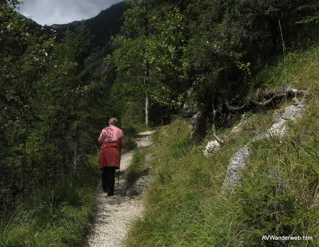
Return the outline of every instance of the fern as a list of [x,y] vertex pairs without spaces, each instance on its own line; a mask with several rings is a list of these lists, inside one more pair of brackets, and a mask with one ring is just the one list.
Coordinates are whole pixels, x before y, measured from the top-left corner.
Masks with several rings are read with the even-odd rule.
[[[315,3],[317,4],[310,4],[302,5],[296,8],[293,12],[298,12],[298,13],[303,15],[304,17],[300,20],[295,23],[298,24],[311,24],[313,23],[318,24],[319,20],[319,4]],[[309,15],[306,15],[307,14]]]
[[318,24],[319,22],[319,13],[318,15],[312,16],[307,16],[301,20],[296,22],[296,24],[309,24],[313,23]]

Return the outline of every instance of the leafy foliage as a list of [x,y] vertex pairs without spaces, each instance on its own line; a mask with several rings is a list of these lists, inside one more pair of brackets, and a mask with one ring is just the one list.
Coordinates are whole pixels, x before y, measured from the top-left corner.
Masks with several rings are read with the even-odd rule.
[[43,189],[58,184],[64,177],[78,172],[84,168],[88,153],[96,151],[95,140],[101,127],[105,124],[106,116],[102,118],[103,122],[95,123],[99,117],[95,113],[97,107],[105,104],[105,95],[99,96],[101,100],[95,100],[97,95],[101,90],[99,81],[94,85],[91,80],[92,69],[84,60],[90,53],[91,46],[90,42],[91,36],[83,25],[78,27],[74,32],[67,31],[61,43],[54,43],[55,31],[40,27],[19,15],[13,9],[15,1],[10,4],[0,4],[1,33],[0,42],[3,48],[0,52],[0,63],[4,65],[0,69],[0,84],[2,89],[0,93],[0,112],[1,116],[0,125],[1,168],[0,182],[1,214],[14,209],[22,199],[29,198]]
[[[6,197],[12,191],[17,194],[29,187],[30,180],[27,179],[27,173],[33,170],[32,165],[28,156],[28,140],[37,120],[37,94],[40,87],[39,80],[45,71],[45,66],[49,58],[49,53],[52,48],[53,39],[45,35],[39,36],[41,32],[38,28],[33,28],[29,22],[16,14],[12,9],[12,5],[0,4],[1,33],[0,43],[3,48],[0,52],[0,63],[4,65],[0,67],[1,100],[0,105],[1,109],[0,132],[1,160],[0,164],[2,172],[1,177],[2,194],[1,199],[4,207],[8,207],[12,206],[12,197]],[[14,1],[10,2],[13,6],[18,3]]]
[[39,26],[15,12],[13,8],[17,5],[19,1],[6,1],[0,5],[0,64],[0,89],[0,171],[0,215],[1,219],[0,234],[0,246],[43,246],[47,243],[62,246],[78,245],[82,240],[89,226],[88,218],[93,216],[94,199],[92,190],[95,186],[96,174],[88,164],[88,154],[96,153],[95,141],[98,133],[108,117],[103,113],[96,114],[98,106],[105,110],[105,93],[100,94],[107,88],[106,83],[101,83],[100,78],[92,78],[95,67],[84,60],[91,54],[91,35],[82,24],[73,32],[67,31],[59,44],[55,40],[56,32],[51,28]]
[[[312,39],[316,32],[312,29],[296,23],[309,23],[309,14],[313,14],[313,24],[317,14],[317,5],[315,1],[308,0],[288,1],[257,1],[253,0],[241,1],[237,0],[223,1],[218,0],[210,1],[181,1],[177,3],[169,1],[133,1],[127,1],[131,8],[126,11],[122,33],[114,39],[117,47],[114,53],[115,63],[118,69],[118,82],[125,85],[126,81],[134,82],[140,85],[150,96],[154,105],[163,106],[167,109],[181,109],[188,90],[193,89],[198,104],[207,112],[211,111],[212,104],[215,109],[222,107],[224,101],[238,101],[246,96],[254,86],[251,79],[262,67],[272,60],[274,56],[297,48]],[[147,87],[142,83],[145,76],[145,68],[149,69],[149,82]]]

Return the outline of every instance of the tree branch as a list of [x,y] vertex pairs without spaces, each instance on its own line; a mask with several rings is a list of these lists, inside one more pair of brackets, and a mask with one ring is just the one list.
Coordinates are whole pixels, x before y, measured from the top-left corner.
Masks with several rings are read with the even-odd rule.
[[263,93],[261,98],[269,98],[269,99],[261,101],[257,101],[253,99],[247,99],[245,103],[240,106],[232,106],[226,101],[225,100],[225,105],[228,111],[233,112],[244,110],[252,105],[254,106],[265,107],[269,105],[278,100],[296,97],[302,95],[306,94],[306,90],[299,90],[289,87],[283,92],[274,92],[272,91]]
[[223,145],[224,143],[224,141],[220,138],[217,136],[215,125],[216,111],[214,108],[213,113],[213,122],[212,129],[214,138],[216,139],[219,144]]

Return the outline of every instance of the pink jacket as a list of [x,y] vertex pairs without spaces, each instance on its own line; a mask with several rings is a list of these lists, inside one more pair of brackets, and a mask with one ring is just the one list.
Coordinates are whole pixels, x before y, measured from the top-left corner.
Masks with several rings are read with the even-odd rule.
[[122,130],[114,125],[111,125],[103,129],[98,139],[99,144],[101,144],[112,143],[117,142],[120,147],[124,144],[124,135]]

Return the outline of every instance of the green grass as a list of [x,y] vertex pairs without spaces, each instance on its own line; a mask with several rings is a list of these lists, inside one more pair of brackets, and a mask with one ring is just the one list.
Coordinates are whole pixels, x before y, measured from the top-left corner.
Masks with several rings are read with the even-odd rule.
[[281,246],[319,246],[319,230],[318,225],[319,213],[318,209],[319,163],[319,104],[318,100],[319,90],[318,77],[317,81],[313,81],[307,86],[311,86],[311,91],[307,98],[309,101],[306,113],[300,121],[290,124],[290,128],[289,135],[281,141],[275,139],[271,140],[264,140],[253,145],[253,155],[244,174],[245,179],[242,185],[232,199],[232,203],[236,210],[239,217],[237,221],[247,231],[241,233],[242,238],[246,240],[246,245],[251,246],[271,246],[271,243],[265,243],[260,240],[260,235],[311,236],[314,240],[309,242],[305,241],[285,243],[281,242]]
[[[61,179],[51,188],[41,188],[36,190],[29,200],[19,205],[12,213],[12,215],[2,218],[0,226],[0,247],[58,247],[83,246],[85,238],[92,226],[96,210],[96,186],[98,174],[98,157],[96,153],[90,157],[88,164],[84,164],[74,173]],[[129,134],[126,138],[126,144],[122,151],[124,153],[134,149],[136,145],[133,132]]]
[[[177,120],[170,126],[162,129],[154,134],[153,138],[154,146],[144,154],[139,155],[143,157],[149,152],[152,156],[152,160],[149,166],[153,168],[153,172],[156,179],[147,197],[147,207],[145,220],[140,221],[136,224],[127,241],[129,246],[213,246],[213,243],[223,243],[225,237],[223,232],[215,236],[210,235],[214,227],[209,222],[215,222],[219,221],[219,224],[224,224],[224,220],[215,218],[216,215],[206,212],[219,212],[221,215],[225,208],[223,205],[216,205],[213,203],[223,197],[218,192],[224,178],[229,159],[238,148],[245,144],[256,133],[260,132],[266,126],[270,126],[270,119],[268,115],[260,116],[256,115],[250,117],[244,127],[245,133],[243,136],[230,138],[227,141],[227,147],[223,147],[213,158],[205,158],[202,154],[203,146],[193,146],[189,138],[189,131],[186,123],[182,120]],[[144,159],[140,157],[138,164],[134,169],[138,170]],[[259,118],[260,124],[256,125],[256,118]],[[229,132],[229,130],[224,130],[224,132]],[[133,162],[132,167],[136,164]],[[223,135],[227,133],[219,133]]]
[[148,163],[144,162],[145,158],[145,151],[139,151],[135,153],[134,152],[133,158],[130,165],[125,172],[125,173],[127,184],[128,187],[132,185],[137,179],[149,169],[146,165]]
[[46,247],[51,246],[58,247],[81,246],[93,220],[95,213],[95,202],[96,174],[95,169],[96,157],[93,157],[90,166],[83,167],[79,172],[71,177],[66,178],[51,189],[42,190],[33,196],[31,200],[22,204],[16,209],[12,215],[1,221],[0,232],[0,247]]
[[[306,98],[308,102],[307,109],[302,119],[289,125],[289,134],[281,141],[277,139],[263,140],[252,144],[252,154],[249,158],[242,183],[231,196],[223,196],[220,192],[229,161],[235,152],[253,137],[271,127],[273,111],[250,113],[240,133],[229,137],[230,129],[219,130],[218,136],[228,136],[224,146],[210,158],[203,157],[202,152],[207,141],[213,139],[211,132],[201,144],[195,147],[189,140],[189,131],[186,122],[179,119],[156,132],[153,136],[154,145],[136,156],[132,169],[134,174],[148,167],[156,180],[145,197],[145,217],[135,223],[126,241],[127,246],[226,246],[319,246],[319,110],[319,46],[307,51],[288,55],[277,67],[265,69],[257,79],[264,78],[265,87],[270,89],[285,88],[290,85],[297,88],[302,88],[308,91]],[[311,236],[313,241],[262,241],[262,235],[293,236]],[[152,159],[147,165],[144,161],[146,155],[151,155]],[[291,103],[285,102],[282,107]]]
[[285,58],[280,58],[278,62],[275,66],[268,66],[258,73],[255,80],[255,84],[258,85],[260,84],[267,89],[273,89],[290,86],[307,89],[311,88],[317,84],[319,76],[318,66],[319,46],[315,46],[305,51],[296,52],[292,53],[288,53]]

